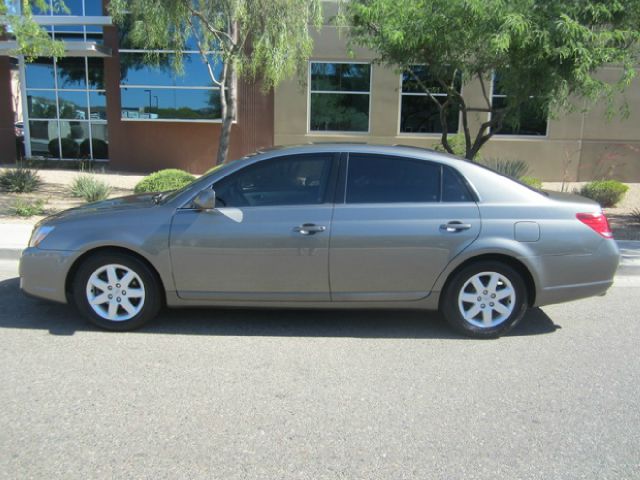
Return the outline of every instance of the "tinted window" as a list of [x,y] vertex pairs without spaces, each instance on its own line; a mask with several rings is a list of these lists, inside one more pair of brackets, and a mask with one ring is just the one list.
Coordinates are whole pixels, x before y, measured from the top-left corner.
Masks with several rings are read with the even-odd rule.
[[474,201],[463,180],[460,175],[450,169],[445,167],[443,170],[443,183],[442,202],[469,202]]
[[255,206],[292,205],[323,204],[330,173],[332,154],[323,155],[302,155],[268,160],[246,168],[214,184],[217,200],[222,206],[232,207]]
[[347,179],[347,203],[386,203],[409,202],[438,202],[440,198],[440,166],[428,162],[398,157],[388,157],[372,155],[350,155]]
[[369,107],[371,66],[367,64],[355,63],[334,63],[312,62],[310,67],[311,71],[310,106],[310,121],[309,130],[314,131],[351,131],[366,132],[369,128]]

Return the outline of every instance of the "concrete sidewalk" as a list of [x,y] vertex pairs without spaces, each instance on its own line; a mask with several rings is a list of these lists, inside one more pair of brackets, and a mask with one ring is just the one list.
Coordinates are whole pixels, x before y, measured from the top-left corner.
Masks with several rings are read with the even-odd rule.
[[19,259],[22,251],[28,244],[31,233],[33,229],[34,225],[29,223],[0,223],[0,259]]

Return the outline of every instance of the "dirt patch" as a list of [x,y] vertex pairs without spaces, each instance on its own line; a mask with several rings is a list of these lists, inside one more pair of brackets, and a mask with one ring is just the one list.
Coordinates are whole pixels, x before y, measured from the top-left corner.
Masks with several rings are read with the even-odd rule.
[[[38,173],[42,181],[41,187],[35,192],[27,194],[0,193],[0,218],[1,222],[20,223],[35,223],[46,216],[63,210],[85,204],[84,199],[72,197],[70,193],[70,186],[74,179],[83,173],[76,170],[40,170]],[[114,172],[104,173],[100,172],[91,174],[110,185],[112,189],[110,198],[124,196],[132,194],[134,186],[145,176]],[[35,216],[28,218],[17,217],[12,214],[13,205],[19,199],[32,203],[42,200],[44,204],[45,214],[41,216]]]

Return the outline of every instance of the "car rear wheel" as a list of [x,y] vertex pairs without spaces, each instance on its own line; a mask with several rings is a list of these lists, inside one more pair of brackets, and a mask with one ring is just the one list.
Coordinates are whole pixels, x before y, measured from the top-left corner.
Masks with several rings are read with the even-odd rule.
[[156,316],[162,305],[160,284],[154,272],[142,261],[132,255],[113,253],[92,255],[79,266],[73,285],[73,297],[79,311],[94,324],[102,328],[119,331],[130,330],[139,327]]
[[502,263],[482,261],[472,264],[455,273],[446,287],[440,307],[442,313],[450,324],[457,330],[466,335],[477,338],[496,338],[513,328],[522,318],[526,311],[528,303],[526,286],[520,273],[508,265]]

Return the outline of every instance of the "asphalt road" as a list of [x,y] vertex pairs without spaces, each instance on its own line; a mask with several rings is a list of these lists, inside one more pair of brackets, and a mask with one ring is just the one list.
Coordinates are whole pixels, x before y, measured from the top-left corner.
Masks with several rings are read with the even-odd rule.
[[640,276],[622,276],[607,296],[534,310],[511,335],[495,341],[468,340],[454,335],[438,316],[409,312],[339,312],[199,310],[167,311],[153,324],[136,333],[107,333],[88,326],[71,308],[25,298],[19,293],[15,262],[0,262],[0,477],[15,479],[136,478],[281,479],[631,479],[640,477]]

